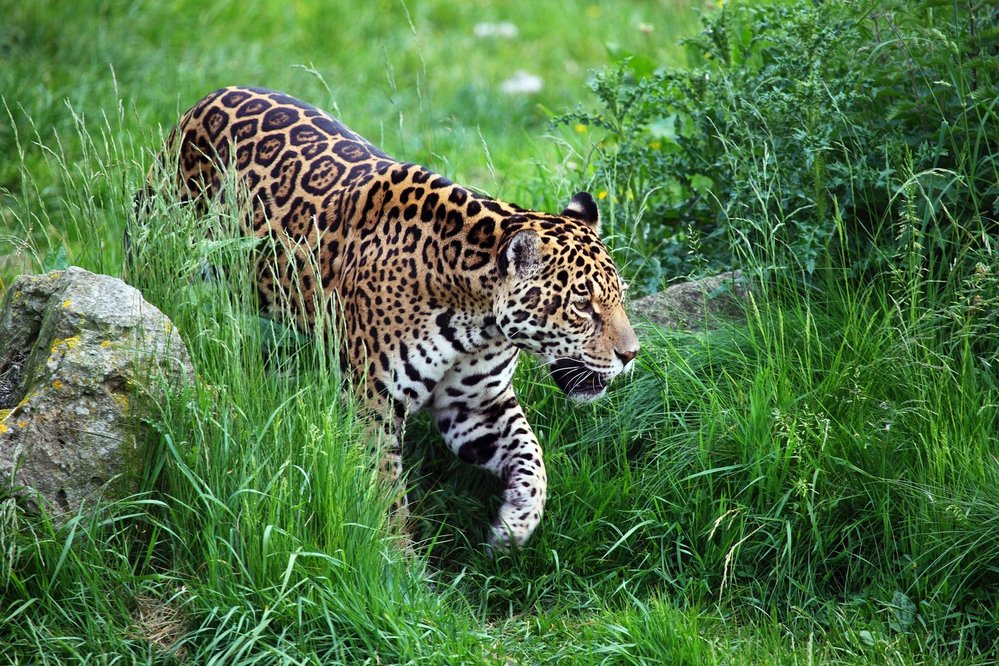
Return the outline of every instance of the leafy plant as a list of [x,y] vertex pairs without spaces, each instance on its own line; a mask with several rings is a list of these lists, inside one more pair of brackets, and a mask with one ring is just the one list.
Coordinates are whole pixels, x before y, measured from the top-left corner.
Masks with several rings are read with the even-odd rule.
[[877,0],[870,2],[735,2],[704,16],[702,33],[686,41],[691,68],[651,70],[646,62],[625,58],[597,74],[591,83],[599,108],[566,114],[557,122],[601,128],[606,133],[595,160],[592,178],[608,190],[617,230],[626,227],[619,252],[633,261],[644,288],[654,291],[662,281],[693,270],[699,256],[709,269],[739,264],[762,248],[777,265],[799,266],[812,275],[832,252],[844,252],[857,272],[891,266],[906,238],[894,225],[902,192],[912,191],[910,219],[936,261],[947,263],[995,234],[999,202],[999,169],[995,160],[999,130],[995,89],[999,79],[999,9],[982,2]]

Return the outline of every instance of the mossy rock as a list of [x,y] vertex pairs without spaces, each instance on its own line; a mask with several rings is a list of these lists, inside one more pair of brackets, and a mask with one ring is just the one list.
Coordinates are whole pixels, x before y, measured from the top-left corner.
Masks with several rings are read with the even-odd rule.
[[73,267],[43,275],[23,275],[16,279],[6,294],[0,320],[0,493],[21,495],[29,508],[42,501],[52,513],[76,512],[82,503],[108,494],[125,495],[136,491],[135,474],[140,471],[145,439],[139,427],[141,404],[149,402],[133,398],[156,395],[166,382],[190,381],[194,376],[189,356],[173,324],[159,310],[144,300],[137,290],[118,279]]
[[701,331],[717,328],[720,323],[745,321],[745,307],[751,293],[741,272],[734,271],[693,281],[672,285],[663,291],[628,303],[626,308],[635,323],[649,323],[662,328],[677,331]]

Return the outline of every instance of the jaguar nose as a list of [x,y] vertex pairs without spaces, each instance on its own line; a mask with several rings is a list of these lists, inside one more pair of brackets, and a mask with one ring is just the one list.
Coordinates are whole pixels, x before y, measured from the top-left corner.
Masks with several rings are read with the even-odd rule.
[[626,365],[634,359],[637,355],[638,349],[637,348],[623,351],[621,350],[615,350],[615,353],[621,361],[623,365]]

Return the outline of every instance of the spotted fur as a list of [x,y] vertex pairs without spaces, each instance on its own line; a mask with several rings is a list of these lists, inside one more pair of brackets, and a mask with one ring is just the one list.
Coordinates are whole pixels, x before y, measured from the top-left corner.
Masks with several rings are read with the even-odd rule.
[[372,415],[390,415],[382,421],[391,442],[387,463],[394,476],[399,475],[399,443],[407,414],[428,408],[449,448],[462,460],[489,470],[505,482],[507,489],[489,538],[495,545],[523,544],[538,525],[545,506],[547,483],[542,451],[510,385],[520,350],[532,351],[549,365],[557,384],[572,397],[585,401],[602,395],[611,379],[631,366],[640,345],[622,308],[622,281],[600,238],[597,207],[588,193],[577,194],[559,216],[530,211],[477,194],[419,165],[397,162],[324,112],[276,91],[233,87],[212,92],[184,114],[164,155],[180,156],[175,170],[183,199],[225,196],[226,170],[233,168],[250,195],[250,210],[242,223],[243,234],[268,239],[285,250],[260,261],[257,282],[261,307],[276,316],[289,316],[303,330],[313,327],[317,307],[332,308],[344,328],[343,359]]

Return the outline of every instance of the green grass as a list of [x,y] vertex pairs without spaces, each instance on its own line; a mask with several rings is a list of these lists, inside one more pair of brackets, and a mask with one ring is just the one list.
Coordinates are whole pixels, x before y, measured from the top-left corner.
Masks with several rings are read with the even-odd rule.
[[[859,286],[833,257],[802,288],[799,267],[772,268],[773,248],[746,248],[745,262],[757,278],[746,324],[693,334],[644,329],[640,368],[597,406],[578,406],[561,395],[530,360],[517,373],[517,390],[546,452],[551,495],[543,526],[523,551],[490,557],[480,548],[497,501],[497,483],[447,454],[427,418],[412,418],[404,446],[417,546],[409,557],[399,550],[385,515],[398,489],[379,486],[372,456],[324,341],[275,340],[252,312],[243,245],[205,242],[205,226],[233,223],[226,209],[195,219],[189,210],[163,204],[161,222],[144,241],[134,281],[177,324],[189,346],[201,381],[157,404],[147,420],[151,430],[142,492],[59,524],[18,514],[10,501],[0,502],[0,658],[11,663],[510,663],[992,663],[996,659],[999,495],[996,463],[999,380],[987,355],[990,318],[966,307],[972,295],[995,293],[991,268],[971,282],[943,285],[913,244],[909,271]],[[640,3],[542,3],[505,8],[457,3],[372,3],[327,18],[307,3],[258,3],[241,12],[232,4],[94,2],[10,4],[0,35],[0,79],[11,122],[0,124],[1,280],[67,262],[118,275],[122,270],[120,235],[160,134],[184,107],[210,88],[233,82],[273,86],[339,111],[349,124],[400,157],[421,161],[463,182],[532,207],[554,208],[588,175],[566,169],[567,162],[584,164],[589,135],[548,136],[548,114],[581,102],[588,68],[606,63],[609,40],[661,63],[680,58],[674,41],[695,27],[690,9]],[[536,70],[547,83],[536,99],[495,95],[496,85],[517,68]],[[517,41],[477,41],[471,27],[479,20],[513,20],[521,30]],[[206,259],[235,267],[222,285],[190,280]]]

